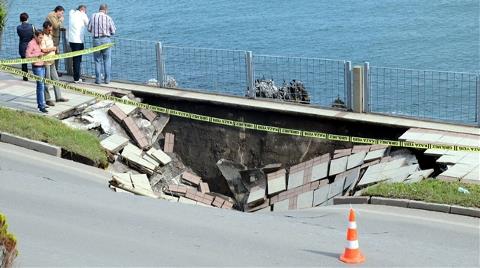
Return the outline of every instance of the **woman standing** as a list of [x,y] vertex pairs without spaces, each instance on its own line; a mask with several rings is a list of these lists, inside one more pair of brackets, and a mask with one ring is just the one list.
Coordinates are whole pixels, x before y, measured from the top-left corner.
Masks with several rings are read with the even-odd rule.
[[[26,57],[29,58],[43,56],[40,46],[42,42],[43,36],[43,32],[38,30],[34,31],[34,38],[28,44],[26,51]],[[37,103],[39,111],[43,113],[49,113],[46,109],[44,86],[44,81],[36,81],[36,91]],[[40,77],[45,77],[45,69],[43,61],[40,61],[32,63],[32,70],[34,74]]]

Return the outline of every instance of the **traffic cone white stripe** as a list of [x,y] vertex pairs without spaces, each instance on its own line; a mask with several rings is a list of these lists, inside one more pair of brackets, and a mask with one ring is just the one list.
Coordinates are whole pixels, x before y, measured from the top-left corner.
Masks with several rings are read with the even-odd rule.
[[359,247],[359,245],[358,240],[354,240],[356,241],[347,241],[347,248],[350,249],[358,249]]
[[348,224],[348,228],[351,229],[357,229],[357,227],[356,222],[349,222]]

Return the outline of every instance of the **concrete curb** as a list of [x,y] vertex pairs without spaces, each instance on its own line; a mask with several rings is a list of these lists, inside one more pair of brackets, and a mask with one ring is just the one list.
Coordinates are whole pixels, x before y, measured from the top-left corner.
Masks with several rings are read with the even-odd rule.
[[465,207],[454,205],[440,204],[414,200],[402,199],[397,199],[380,197],[374,196],[344,196],[333,198],[333,205],[346,204],[362,204],[383,205],[425,210],[445,213],[454,214],[473,217],[480,218],[480,208]]
[[368,196],[342,196],[338,197],[334,197],[333,199],[333,203],[334,205],[343,204],[369,204],[370,202],[370,197]]
[[0,132],[0,142],[8,143],[11,144],[28,149],[36,151],[57,157],[61,157],[62,148],[52,145],[42,142],[32,140],[25,138],[19,137],[11,134]]

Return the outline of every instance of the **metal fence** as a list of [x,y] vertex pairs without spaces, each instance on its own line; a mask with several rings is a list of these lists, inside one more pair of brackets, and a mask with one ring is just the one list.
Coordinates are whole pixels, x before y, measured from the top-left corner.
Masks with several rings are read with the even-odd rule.
[[[287,57],[263,55],[256,55],[249,51],[182,47],[163,45],[159,42],[114,38],[115,46],[112,51],[112,80],[143,84],[147,83],[167,87],[171,87],[229,95],[255,97],[270,97],[288,101],[299,102],[321,107],[330,107],[334,105],[352,109],[352,79],[351,62],[313,58]],[[364,75],[363,98],[366,112],[382,113],[392,115],[443,121],[473,125],[480,125],[480,75],[472,73],[448,72],[378,67],[370,67],[367,62],[364,67]],[[0,58],[18,58],[18,39],[15,28],[4,31]],[[82,73],[93,78],[95,74],[93,55],[84,55],[82,65]],[[259,81],[268,81],[278,93],[264,94],[259,91]],[[85,41],[85,47],[92,47],[92,39],[88,36]],[[68,70],[62,60],[59,70],[64,73]],[[298,85],[303,89],[298,92],[288,91]],[[61,45],[61,51],[69,47]],[[296,84],[292,81],[301,82]]]
[[474,73],[449,72],[426,70],[405,69],[397,68],[375,67],[370,67],[368,71],[368,78],[369,106],[367,111],[434,120],[471,124],[479,124],[479,75]]

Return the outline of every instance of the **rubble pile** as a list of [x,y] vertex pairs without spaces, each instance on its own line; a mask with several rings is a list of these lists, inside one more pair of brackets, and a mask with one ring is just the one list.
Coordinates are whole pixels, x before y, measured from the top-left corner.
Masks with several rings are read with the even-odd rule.
[[389,147],[382,145],[357,145],[352,148],[337,150],[332,155],[328,153],[290,167],[273,170],[265,173],[265,178],[249,189],[243,210],[250,212],[263,211],[281,211],[308,208],[333,204],[333,198],[337,196],[359,194],[362,189],[380,182],[401,182],[410,183],[422,180],[433,173],[433,169],[425,170],[420,170],[417,159],[406,150],[391,152]]
[[174,145],[175,135],[171,133],[163,133],[165,127],[169,121],[169,115],[159,115],[151,111],[137,108],[133,106],[107,101],[101,101],[79,112],[73,117],[68,118],[63,121],[72,127],[89,130],[97,134],[101,140],[100,144],[108,152],[110,164],[109,169],[113,175],[109,185],[111,189],[117,192],[127,192],[154,198],[166,199],[170,201],[229,209],[233,209],[234,203],[232,199],[219,193],[211,192],[209,185],[205,182],[190,169],[184,165],[180,158],[174,152]]
[[307,90],[302,82],[295,79],[288,83],[284,82],[282,87],[278,88],[275,84],[273,80],[257,79],[255,82],[255,87],[256,97],[274,99],[278,99],[291,102],[304,103],[310,103],[310,98]]

